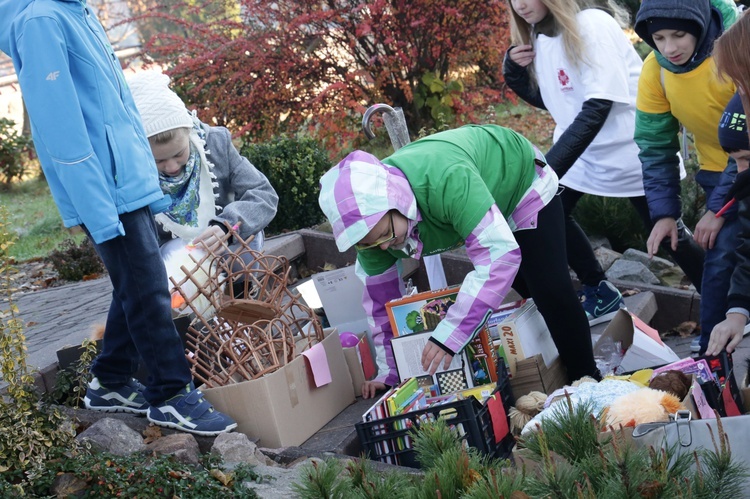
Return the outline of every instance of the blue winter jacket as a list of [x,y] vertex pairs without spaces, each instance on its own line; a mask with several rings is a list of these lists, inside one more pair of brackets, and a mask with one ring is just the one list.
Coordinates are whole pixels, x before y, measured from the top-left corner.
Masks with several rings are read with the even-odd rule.
[[82,224],[87,228],[95,242],[100,243],[125,234],[118,216],[155,203],[161,209],[165,200],[158,183],[158,172],[134,102],[125,82],[120,65],[100,23],[82,0],[0,0],[0,49],[12,58],[29,115],[35,147],[52,193],[66,227]]

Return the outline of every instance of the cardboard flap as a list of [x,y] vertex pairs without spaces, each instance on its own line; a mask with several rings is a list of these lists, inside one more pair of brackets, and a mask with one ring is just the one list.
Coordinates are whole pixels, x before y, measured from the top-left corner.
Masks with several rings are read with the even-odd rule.
[[366,313],[362,305],[362,298],[364,290],[364,283],[356,276],[354,266],[348,266],[342,268],[316,274],[312,276],[314,287],[330,325],[337,328],[341,332],[349,331],[356,333],[369,331]]
[[366,380],[372,379],[377,373],[377,371],[371,351],[369,343],[366,337],[357,344],[359,360],[361,364],[364,376]]
[[632,372],[641,369],[659,366],[681,360],[671,348],[659,340],[653,338],[654,333],[658,338],[658,332],[646,325],[647,330],[643,330],[638,327],[639,321],[626,310],[621,309],[617,313],[597,342],[595,349],[608,338],[616,342],[621,342],[621,347],[625,352],[617,372]]
[[312,373],[316,388],[331,383],[332,379],[326,352],[325,348],[322,343],[319,343],[302,353],[307,361]]

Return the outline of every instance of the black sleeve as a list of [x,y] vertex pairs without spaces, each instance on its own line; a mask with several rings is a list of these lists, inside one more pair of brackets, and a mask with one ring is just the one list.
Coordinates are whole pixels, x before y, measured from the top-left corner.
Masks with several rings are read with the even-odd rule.
[[612,101],[601,99],[589,99],[583,103],[582,109],[571,124],[555,143],[545,156],[548,164],[552,167],[560,178],[565,174],[598,134],[607,118],[613,104]]
[[427,340],[433,343],[439,347],[446,353],[452,356],[456,356],[456,352],[454,352],[449,348],[440,342],[431,337]]
[[533,106],[542,109],[546,109],[538,86],[533,86],[529,74],[525,67],[523,67],[512,61],[509,55],[511,49],[516,46],[511,46],[506,53],[503,62],[503,76],[507,85],[522,99]]
[[739,307],[750,310],[750,200],[746,199],[739,201],[739,209],[738,222],[740,226],[736,253],[737,257],[737,263],[732,273],[730,287],[727,300],[728,308]]

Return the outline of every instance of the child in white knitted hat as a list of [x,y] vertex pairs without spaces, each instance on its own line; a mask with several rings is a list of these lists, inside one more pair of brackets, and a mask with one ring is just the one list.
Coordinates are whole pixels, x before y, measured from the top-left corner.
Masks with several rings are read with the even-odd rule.
[[[124,83],[124,76],[104,29],[86,3],[36,0],[0,1],[0,50],[12,58],[27,107],[37,153],[54,199],[66,227],[82,226],[106,266],[113,289],[101,349],[90,369],[92,375],[83,401],[86,408],[104,412],[125,412],[144,415],[155,424],[210,437],[236,428],[234,419],[214,409],[195,387],[183,347],[172,320],[164,263],[160,259],[151,208],[160,209],[165,197],[159,187],[156,173],[149,164],[153,159],[131,95]],[[140,359],[149,373],[146,387],[132,377]],[[70,301],[71,306],[86,306]]]
[[159,181],[162,191],[171,197],[171,205],[167,211],[155,216],[160,232],[160,244],[164,245],[172,238],[178,237],[196,243],[203,242],[211,248],[227,231],[225,221],[231,226],[239,226],[238,231],[243,240],[255,236],[249,245],[260,252],[263,244],[263,230],[274,217],[277,209],[278,196],[266,177],[238,152],[232,143],[230,132],[225,128],[206,125],[198,119],[195,112],[189,112],[180,98],[169,88],[170,78],[159,71],[149,70],[140,72],[128,77],[128,83],[143,123],[159,172]]

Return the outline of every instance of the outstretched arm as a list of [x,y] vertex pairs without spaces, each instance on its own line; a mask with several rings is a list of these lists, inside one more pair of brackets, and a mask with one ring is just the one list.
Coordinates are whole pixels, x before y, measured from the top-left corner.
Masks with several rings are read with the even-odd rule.
[[466,239],[467,254],[474,266],[474,270],[467,274],[462,284],[455,303],[450,308],[431,336],[428,345],[423,352],[422,361],[423,368],[433,374],[442,365],[447,368],[455,354],[461,351],[481,329],[492,311],[500,305],[511,287],[519,268],[521,257],[520,250],[511,230],[497,206],[493,205]]

